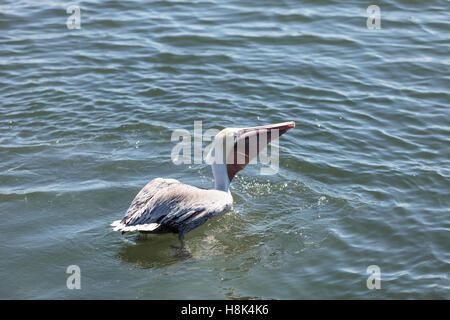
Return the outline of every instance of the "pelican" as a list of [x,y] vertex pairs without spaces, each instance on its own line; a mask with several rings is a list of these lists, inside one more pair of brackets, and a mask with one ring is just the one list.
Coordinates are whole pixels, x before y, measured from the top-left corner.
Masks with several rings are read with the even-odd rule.
[[[182,247],[184,246],[184,235],[204,223],[210,218],[231,208],[233,200],[230,190],[230,184],[235,175],[245,167],[272,140],[280,136],[296,125],[294,121],[270,125],[244,128],[225,128],[215,136],[205,161],[211,165],[214,178],[214,189],[203,189],[184,184],[174,179],[155,178],[148,183],[135,197],[122,219],[110,223],[114,231],[127,232],[137,231],[146,234],[174,233],[178,234]],[[224,146],[224,141],[232,141]],[[252,143],[257,145],[252,148]]]

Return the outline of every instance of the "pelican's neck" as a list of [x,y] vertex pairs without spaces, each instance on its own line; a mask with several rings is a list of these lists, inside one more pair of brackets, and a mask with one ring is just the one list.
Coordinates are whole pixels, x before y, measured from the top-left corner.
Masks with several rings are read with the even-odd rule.
[[218,164],[214,163],[211,165],[215,181],[215,189],[227,192],[229,192],[230,181],[229,180],[228,175],[227,168],[225,164]]

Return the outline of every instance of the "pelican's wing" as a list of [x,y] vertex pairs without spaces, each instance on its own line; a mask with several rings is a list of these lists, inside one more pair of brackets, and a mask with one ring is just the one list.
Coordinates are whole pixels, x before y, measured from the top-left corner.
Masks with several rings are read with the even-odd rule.
[[155,179],[145,186],[138,194],[133,201],[130,207],[122,220],[113,223],[114,230],[123,232],[132,231],[160,232],[169,231],[185,233],[205,222],[209,217],[222,212],[230,207],[232,202],[231,195],[225,192],[216,190],[205,190],[183,184],[176,180],[170,179]]

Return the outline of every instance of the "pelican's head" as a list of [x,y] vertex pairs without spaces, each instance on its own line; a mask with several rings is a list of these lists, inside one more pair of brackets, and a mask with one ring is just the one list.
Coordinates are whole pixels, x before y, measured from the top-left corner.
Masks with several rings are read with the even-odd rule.
[[260,151],[264,149],[271,141],[276,139],[287,131],[295,126],[295,121],[287,122],[263,126],[240,128],[226,128],[219,132],[215,137],[211,145],[211,148],[206,158],[206,162],[212,165],[214,175],[216,182],[216,189],[228,189],[229,184],[237,173],[246,167],[250,161],[256,157]]

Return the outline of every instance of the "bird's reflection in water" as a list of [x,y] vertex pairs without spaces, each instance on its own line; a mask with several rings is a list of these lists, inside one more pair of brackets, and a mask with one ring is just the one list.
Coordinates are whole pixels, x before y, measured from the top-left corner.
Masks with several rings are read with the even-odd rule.
[[177,238],[172,235],[133,235],[133,237],[129,237],[125,244],[120,249],[116,256],[121,260],[127,263],[133,264],[145,269],[162,268],[181,262],[189,261],[194,259],[189,249],[188,245],[181,247]]
[[193,231],[182,248],[177,236],[172,234],[154,235],[138,235],[128,236],[116,255],[119,259],[127,263],[133,264],[141,268],[152,269],[164,268],[179,263],[192,263],[200,260],[209,259],[215,256],[226,254],[230,250],[223,240],[214,236],[214,232],[211,234],[205,234],[202,227],[197,231]]

